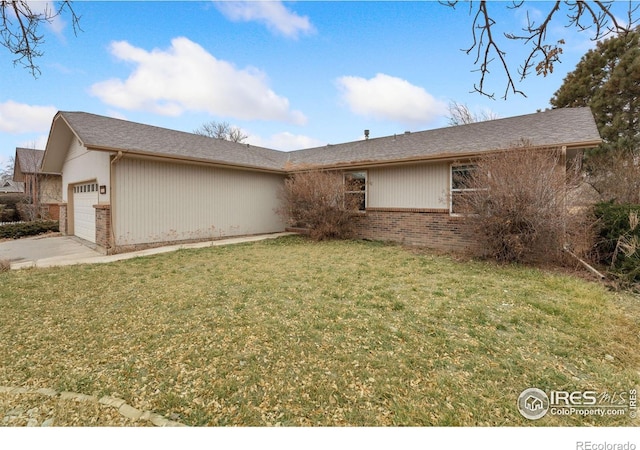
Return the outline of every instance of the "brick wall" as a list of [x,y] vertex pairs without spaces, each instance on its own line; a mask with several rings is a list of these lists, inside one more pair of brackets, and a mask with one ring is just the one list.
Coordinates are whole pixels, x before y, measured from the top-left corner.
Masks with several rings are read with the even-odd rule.
[[446,251],[473,253],[478,252],[478,245],[471,235],[470,229],[464,217],[451,216],[448,210],[424,209],[369,209],[364,213],[356,216],[356,229],[359,238],[398,242],[403,244],[419,246]]
[[111,236],[111,208],[109,204],[97,204],[99,205],[94,205],[96,217],[96,245],[105,250],[107,254],[112,253],[113,248]]
[[41,206],[41,216],[50,220],[60,220],[60,208],[58,203],[49,203]]
[[62,235],[67,235],[67,204],[65,203],[60,203],[59,205],[58,203],[59,209],[59,230]]

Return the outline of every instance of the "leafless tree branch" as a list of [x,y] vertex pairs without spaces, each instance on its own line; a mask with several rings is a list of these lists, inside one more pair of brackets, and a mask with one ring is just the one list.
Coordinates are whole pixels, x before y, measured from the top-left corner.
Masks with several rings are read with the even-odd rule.
[[[506,39],[523,41],[529,48],[528,53],[519,69],[519,82],[523,81],[535,67],[536,74],[545,76],[553,72],[554,64],[561,61],[562,47],[565,43],[562,39],[554,43],[547,43],[547,32],[552,21],[557,21],[557,15],[563,4],[568,7],[566,28],[574,27],[580,32],[591,29],[595,31],[592,40],[598,40],[612,33],[626,34],[632,30],[638,22],[635,16],[640,6],[629,1],[627,12],[628,20],[626,24],[617,19],[611,10],[614,1],[602,1],[560,0],[553,3],[544,16],[539,25],[532,20],[527,11],[527,25],[519,32],[509,32],[503,33]],[[495,94],[486,90],[485,82],[492,62],[498,60],[507,79],[505,91],[502,98],[506,99],[509,93],[527,96],[517,88],[511,68],[507,63],[506,53],[494,32],[496,21],[488,8],[488,2],[484,0],[475,3],[471,0],[469,4],[469,14],[473,16],[471,33],[473,42],[470,47],[462,50],[469,54],[474,50],[476,58],[474,62],[480,75],[480,80],[474,87],[474,91],[494,99]],[[510,10],[524,7],[526,0],[518,0],[509,5]],[[440,2],[452,8],[456,7],[460,0]]]
[[193,131],[194,134],[205,136],[217,139],[226,140],[232,142],[241,143],[248,138],[239,127],[232,126],[227,122],[221,122],[212,121],[201,124],[201,126]]
[[73,9],[70,1],[58,2],[58,6],[51,9],[47,4],[42,12],[36,11],[27,0],[0,0],[0,44],[15,56],[14,65],[20,64],[29,70],[34,77],[38,77],[41,72],[35,61],[44,54],[39,48],[44,42],[44,35],[40,33],[40,26],[46,23],[51,24],[58,17],[67,11],[70,16],[74,34],[81,30],[79,24],[80,18]]
[[449,113],[448,120],[448,125],[455,126],[497,119],[498,115],[492,111],[488,110],[483,111],[480,113],[475,113],[471,111],[468,105],[459,103],[455,101],[449,103],[448,109]]

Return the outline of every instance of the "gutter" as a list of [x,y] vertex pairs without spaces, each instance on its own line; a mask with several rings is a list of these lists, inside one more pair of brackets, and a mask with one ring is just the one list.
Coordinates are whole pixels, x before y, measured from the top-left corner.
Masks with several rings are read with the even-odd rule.
[[119,154],[113,162],[120,159],[125,156],[128,157],[168,162],[180,162],[190,164],[204,165],[216,167],[240,170],[248,170],[267,173],[284,174],[289,173],[284,169],[272,169],[258,166],[227,162],[216,160],[210,160],[199,158],[182,157],[180,156],[162,153],[152,153],[136,150],[126,150],[114,148],[86,145],[87,150],[98,151],[116,152]]
[[563,250],[566,252],[581,263],[584,267],[597,276],[600,280],[604,280],[606,277],[596,269],[583,260],[570,250],[567,245],[563,245]]
[[[97,146],[84,145],[88,150],[99,151],[118,152],[115,162],[125,156],[151,160],[187,163],[239,170],[246,170],[284,175],[292,173],[317,169],[332,170],[330,169],[362,168],[399,165],[435,161],[450,161],[458,159],[468,159],[487,154],[502,152],[509,149],[495,149],[482,151],[441,153],[430,155],[418,155],[402,158],[379,160],[365,160],[329,163],[330,164],[318,164],[303,162],[295,163],[287,162],[292,167],[288,169],[283,167],[277,169],[260,166],[199,158],[194,158],[163,153],[153,153],[136,150],[125,150],[116,148]],[[554,148],[581,149],[594,147],[600,144],[603,140],[595,140],[575,143],[529,147],[533,150],[540,150]]]
[[[503,152],[510,149],[495,149],[491,150],[470,152],[442,153],[431,155],[417,156],[413,156],[405,158],[382,160],[364,160],[348,162],[337,162],[324,165],[302,162],[292,164],[293,168],[288,173],[302,172],[321,169],[326,170],[333,170],[347,168],[368,168],[390,166],[404,165],[423,162],[432,162],[436,161],[447,162],[463,159],[469,159],[476,158],[480,156]],[[599,140],[597,141],[587,141],[579,143],[538,146],[528,147],[526,149],[535,151],[555,148],[564,149],[580,149],[591,148],[598,145],[603,141]],[[300,168],[295,168],[296,164]]]

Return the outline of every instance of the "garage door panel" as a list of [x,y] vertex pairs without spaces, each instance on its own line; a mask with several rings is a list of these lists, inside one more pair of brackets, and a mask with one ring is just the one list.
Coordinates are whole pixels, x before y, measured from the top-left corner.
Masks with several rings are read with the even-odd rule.
[[94,183],[74,186],[74,196],[73,200],[74,216],[74,234],[79,237],[95,244],[95,209],[93,206],[98,203],[98,196],[97,185]]

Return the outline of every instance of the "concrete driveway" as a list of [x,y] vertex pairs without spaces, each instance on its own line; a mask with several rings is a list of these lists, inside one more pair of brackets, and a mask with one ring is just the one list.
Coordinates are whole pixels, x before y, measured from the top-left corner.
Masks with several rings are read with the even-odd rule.
[[103,256],[101,253],[81,243],[76,238],[68,236],[36,236],[32,237],[0,242],[0,259],[6,259],[10,261],[12,268],[33,267],[43,267],[60,264],[49,264],[56,261],[64,265],[64,261],[75,261],[88,259]]
[[105,263],[175,251],[181,249],[201,248],[205,247],[227,245],[265,240],[295,234],[290,232],[282,232],[263,235],[257,235],[231,238],[186,244],[178,244],[154,248],[127,253],[111,255],[106,255],[95,250],[82,243],[75,236],[39,236],[9,241],[0,242],[0,259],[8,259],[11,263],[11,269],[17,269],[33,267],[42,267],[63,266],[77,264],[84,264]]

